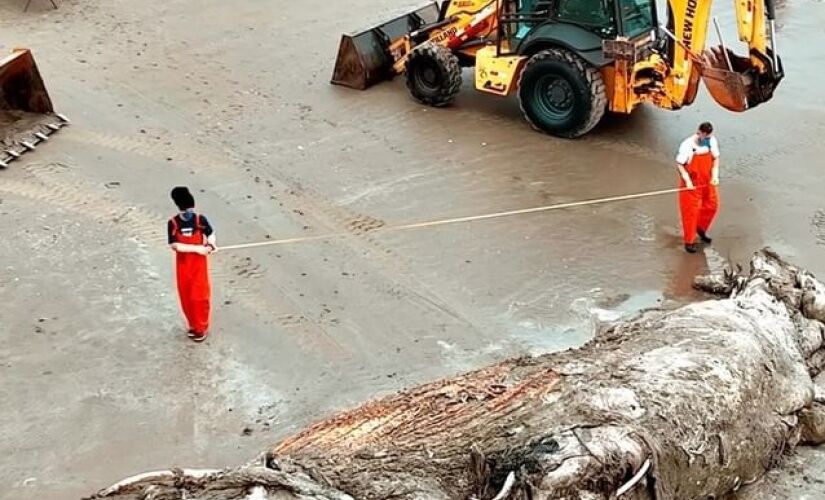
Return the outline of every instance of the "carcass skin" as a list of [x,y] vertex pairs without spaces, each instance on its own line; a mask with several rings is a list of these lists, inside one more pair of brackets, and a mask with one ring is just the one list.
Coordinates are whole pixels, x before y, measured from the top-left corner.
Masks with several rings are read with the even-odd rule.
[[89,498],[306,499],[610,499],[617,498],[676,500],[718,498],[759,477],[799,442],[819,443],[825,440],[825,399],[813,379],[825,368],[825,287],[810,274],[787,263],[766,249],[754,255],[749,272],[697,280],[698,285],[727,296],[670,310],[647,310],[630,320],[609,327],[581,348],[530,358],[512,359],[474,372],[414,388],[325,420],[279,443],[248,465],[222,471],[166,471],[124,481]]

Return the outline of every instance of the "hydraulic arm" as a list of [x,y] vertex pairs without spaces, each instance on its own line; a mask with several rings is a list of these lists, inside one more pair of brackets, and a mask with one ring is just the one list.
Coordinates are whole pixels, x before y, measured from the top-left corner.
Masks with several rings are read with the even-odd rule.
[[706,44],[710,28],[710,13],[712,2],[708,0],[669,0],[668,32],[672,37],[668,52],[671,71],[665,84],[674,107],[690,104],[696,94],[700,75],[712,96],[722,106],[733,111],[744,111],[770,99],[776,86],[784,76],[781,63],[776,49],[775,14],[774,0],[735,0],[738,39],[748,45],[749,53],[745,56],[737,55],[725,45],[720,36],[720,45],[707,50]]

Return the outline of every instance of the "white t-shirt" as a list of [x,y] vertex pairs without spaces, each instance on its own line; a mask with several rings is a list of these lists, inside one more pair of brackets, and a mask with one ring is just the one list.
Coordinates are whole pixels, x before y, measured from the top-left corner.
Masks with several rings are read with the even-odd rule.
[[680,146],[676,158],[677,163],[683,165],[689,164],[695,154],[705,154],[709,152],[713,155],[714,158],[719,158],[720,152],[718,142],[715,136],[710,136],[710,147],[697,145],[697,135],[692,135],[683,141]]

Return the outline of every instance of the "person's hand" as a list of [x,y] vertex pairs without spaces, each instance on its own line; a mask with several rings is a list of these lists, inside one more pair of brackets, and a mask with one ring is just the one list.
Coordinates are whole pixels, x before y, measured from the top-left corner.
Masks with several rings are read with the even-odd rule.
[[206,246],[207,250],[207,253],[210,254],[214,253],[218,251],[218,248],[215,246],[211,244],[207,244]]
[[710,182],[710,184],[714,186],[718,186],[719,184],[719,178],[717,177],[713,177]]
[[210,252],[209,248],[206,246],[197,246],[195,252],[196,253],[205,256],[209,254]]
[[690,177],[684,177],[683,180],[685,184],[685,187],[689,190],[693,190],[696,188],[695,187]]

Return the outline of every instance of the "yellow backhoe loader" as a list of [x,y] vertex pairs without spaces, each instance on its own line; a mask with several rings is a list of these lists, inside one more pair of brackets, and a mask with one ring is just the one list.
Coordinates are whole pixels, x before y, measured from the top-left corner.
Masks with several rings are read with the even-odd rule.
[[655,0],[446,0],[441,3],[434,2],[402,16],[362,32],[342,37],[331,83],[362,89],[404,73],[408,89],[416,100],[435,107],[452,104],[462,83],[462,67],[474,67],[476,90],[501,96],[517,92],[525,118],[539,131],[571,139],[585,134],[598,124],[605,112],[628,113],[644,102],[673,111],[694,102],[702,79],[713,98],[723,107],[740,113],[770,99],[784,74],[776,49],[774,0],[735,0],[739,40],[748,45],[749,53],[742,58],[725,46],[720,35],[720,46],[706,49],[712,0],[669,0],[666,25],[660,26]]
[[5,168],[12,161],[27,151],[34,150],[38,143],[46,141],[50,135],[68,123],[65,116],[55,113],[50,99],[31,52],[26,49],[14,49],[10,55],[0,60],[0,168]]

